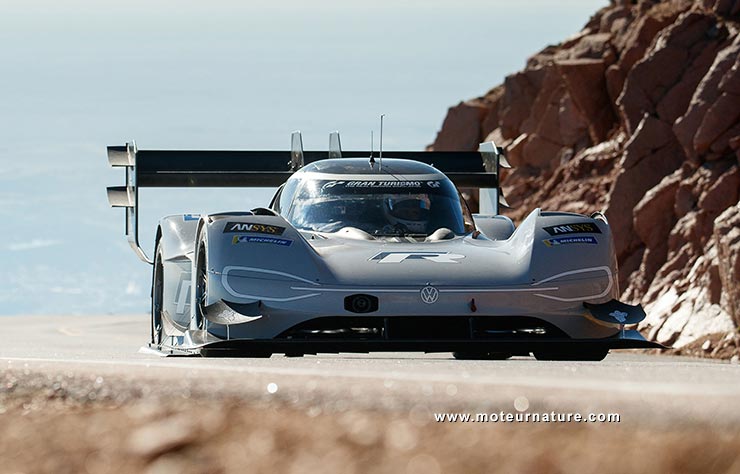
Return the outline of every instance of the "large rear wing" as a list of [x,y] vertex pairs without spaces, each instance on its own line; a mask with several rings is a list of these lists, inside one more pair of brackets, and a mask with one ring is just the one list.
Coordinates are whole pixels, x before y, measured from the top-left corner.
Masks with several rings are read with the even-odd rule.
[[[148,263],[152,263],[139,244],[138,231],[138,189],[148,187],[275,187],[282,185],[297,170],[309,163],[327,158],[372,157],[371,151],[343,151],[340,147],[338,133],[331,133],[329,151],[303,151],[300,132],[293,132],[291,151],[254,150],[240,151],[206,150],[139,150],[134,142],[121,146],[107,146],[108,159],[111,166],[125,168],[125,185],[106,188],[111,207],[125,207],[125,233],[132,248],[140,259]],[[510,167],[504,156],[503,149],[490,142],[480,144],[479,152],[448,152],[384,151],[387,157],[414,160],[429,164],[446,174],[458,187],[465,187],[489,189],[493,196],[493,213],[497,215],[499,204],[508,206],[500,190],[499,175],[500,167]]]

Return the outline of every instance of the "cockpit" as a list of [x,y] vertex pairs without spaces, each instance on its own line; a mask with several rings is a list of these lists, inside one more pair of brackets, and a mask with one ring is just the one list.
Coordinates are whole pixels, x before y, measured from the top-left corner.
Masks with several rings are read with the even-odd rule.
[[307,174],[301,179],[291,179],[286,184],[278,203],[280,213],[298,230],[332,233],[348,227],[359,229],[374,237],[425,237],[444,227],[458,236],[473,231],[472,217],[454,185],[444,176],[429,180],[383,179],[370,179],[377,176],[367,176],[368,179],[316,179]]

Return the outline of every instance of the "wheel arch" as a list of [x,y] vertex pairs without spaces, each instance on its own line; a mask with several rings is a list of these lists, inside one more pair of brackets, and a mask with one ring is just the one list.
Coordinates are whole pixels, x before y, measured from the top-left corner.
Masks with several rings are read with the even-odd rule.
[[[191,301],[192,249],[197,220],[189,219],[190,215],[172,215],[161,218],[157,226],[155,241],[155,261],[160,254],[163,271],[163,295],[162,299],[163,319],[170,335],[180,334],[189,328],[191,316]],[[154,291],[154,278],[151,285]]]

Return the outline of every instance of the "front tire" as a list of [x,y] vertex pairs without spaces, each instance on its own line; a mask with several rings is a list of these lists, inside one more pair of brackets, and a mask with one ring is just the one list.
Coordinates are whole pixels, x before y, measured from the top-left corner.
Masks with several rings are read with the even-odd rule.
[[606,357],[609,351],[608,349],[591,349],[593,350],[579,351],[567,351],[557,352],[539,351],[532,353],[537,360],[544,361],[601,361]]
[[160,346],[165,338],[162,319],[163,299],[164,277],[163,279],[164,270],[162,262],[162,254],[158,244],[156,246],[155,257],[153,266],[151,310],[150,331],[150,340],[152,345]]
[[195,296],[195,304],[196,306],[194,310],[195,322],[197,329],[202,330],[207,330],[207,320],[205,316],[205,307],[207,300],[207,293],[208,279],[206,253],[206,244],[202,240],[198,248],[195,271],[196,275]]

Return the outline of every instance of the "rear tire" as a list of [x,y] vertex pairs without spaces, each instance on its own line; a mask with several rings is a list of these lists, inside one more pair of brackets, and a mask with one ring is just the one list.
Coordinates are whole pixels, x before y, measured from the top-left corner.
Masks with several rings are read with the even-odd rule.
[[561,352],[552,352],[542,351],[534,352],[533,354],[536,359],[542,361],[601,361],[606,357],[609,351],[607,348],[603,350],[596,350]]
[[514,355],[510,353],[498,352],[453,352],[453,357],[458,360],[506,360],[512,357]]

